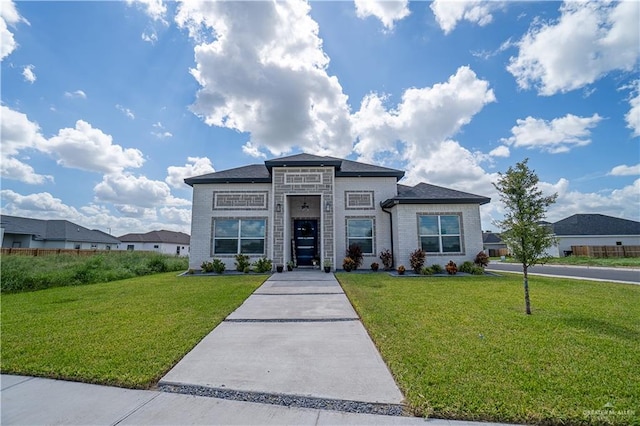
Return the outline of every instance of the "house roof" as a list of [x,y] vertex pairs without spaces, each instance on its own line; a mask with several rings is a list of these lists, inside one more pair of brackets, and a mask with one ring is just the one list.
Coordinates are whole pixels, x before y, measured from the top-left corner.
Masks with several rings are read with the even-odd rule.
[[640,236],[640,222],[608,216],[600,214],[575,214],[559,221],[553,224],[554,233],[559,236],[566,235],[633,235]]
[[190,236],[186,233],[163,230],[158,231],[153,231],[145,233],[128,233],[117,238],[124,243],[129,242],[156,243],[163,243],[185,245],[190,245]]
[[400,184],[397,185],[398,191],[398,195],[383,202],[382,207],[390,207],[397,204],[440,204],[444,203],[467,204],[485,204],[490,202],[490,198],[425,183],[420,183],[412,187]]
[[335,177],[395,177],[397,181],[404,176],[404,172],[399,170],[349,160],[326,156],[318,156],[304,153],[268,160],[261,164],[250,165],[188,178],[184,180],[187,185],[213,183],[271,183],[271,172],[274,167],[335,167]]
[[113,244],[119,244],[120,242],[117,238],[98,230],[91,230],[66,220],[43,220],[13,216],[3,215],[0,218],[0,226],[9,234],[33,235],[36,240],[63,241],[83,242]]
[[486,244],[503,244],[503,242],[499,234],[492,232],[483,232],[483,243]]

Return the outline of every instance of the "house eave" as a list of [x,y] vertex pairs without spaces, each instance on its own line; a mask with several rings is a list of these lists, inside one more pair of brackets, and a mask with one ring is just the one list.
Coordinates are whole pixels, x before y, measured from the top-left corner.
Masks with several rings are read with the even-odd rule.
[[221,184],[244,183],[270,183],[272,182],[271,178],[245,178],[239,177],[241,178],[187,178],[183,181],[192,188],[194,184]]
[[385,201],[381,203],[382,208],[387,208],[392,207],[398,204],[477,204],[482,205],[486,204],[490,202],[490,198],[470,198],[448,199],[444,199],[440,198],[436,199],[414,198],[393,198]]

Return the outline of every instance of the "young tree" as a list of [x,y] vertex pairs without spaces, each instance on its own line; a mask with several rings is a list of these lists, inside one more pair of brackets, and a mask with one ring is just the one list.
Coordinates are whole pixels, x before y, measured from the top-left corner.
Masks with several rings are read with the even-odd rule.
[[555,240],[550,229],[541,223],[546,215],[547,208],[556,201],[557,193],[550,196],[544,196],[537,186],[539,180],[535,172],[527,167],[528,158],[516,164],[514,168],[510,167],[505,174],[499,173],[499,180],[493,185],[500,193],[500,198],[506,208],[506,212],[503,220],[496,223],[503,231],[500,236],[509,248],[514,258],[523,265],[524,291],[526,314],[531,315],[528,281],[528,268],[536,264],[544,263],[546,249],[553,245]]

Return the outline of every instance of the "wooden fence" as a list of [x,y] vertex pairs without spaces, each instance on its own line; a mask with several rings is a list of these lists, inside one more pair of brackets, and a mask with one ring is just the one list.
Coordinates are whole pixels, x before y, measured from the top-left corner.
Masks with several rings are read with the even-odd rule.
[[640,257],[640,246],[630,246],[616,245],[614,246],[571,246],[572,254],[578,256],[584,256],[596,258],[610,258],[633,257]]
[[[87,249],[58,249],[36,248],[0,248],[0,255],[41,256],[68,254],[86,257],[98,254],[110,254],[114,253],[117,254],[127,253],[127,250],[109,250]],[[143,251],[135,251],[139,253]]]
[[503,248],[499,249],[489,249],[489,257],[495,257],[508,256],[509,254],[509,249]]

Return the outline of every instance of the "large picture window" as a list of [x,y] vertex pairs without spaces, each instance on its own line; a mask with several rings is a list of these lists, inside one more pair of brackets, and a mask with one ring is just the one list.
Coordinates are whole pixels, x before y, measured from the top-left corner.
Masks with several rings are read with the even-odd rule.
[[213,254],[265,254],[265,240],[266,220],[262,219],[214,219],[213,246]]
[[359,245],[363,254],[368,255],[374,254],[373,231],[374,228],[373,219],[363,218],[364,219],[357,218],[359,219],[347,219],[347,247],[353,244]]
[[419,215],[419,236],[422,250],[428,253],[458,253],[462,252],[460,219],[459,215]]

